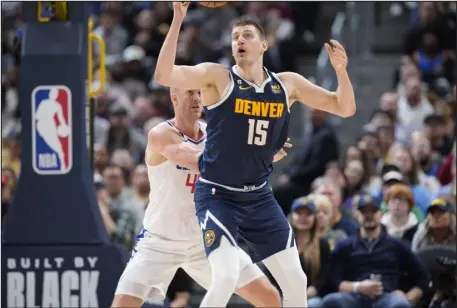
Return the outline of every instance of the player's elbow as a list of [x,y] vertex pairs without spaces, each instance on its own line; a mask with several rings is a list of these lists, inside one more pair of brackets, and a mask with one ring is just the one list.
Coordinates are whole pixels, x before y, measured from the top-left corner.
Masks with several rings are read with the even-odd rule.
[[164,74],[160,69],[156,69],[154,75],[154,80],[159,84],[163,86],[171,87],[170,86],[170,77],[166,75],[168,75],[169,74]]
[[154,73],[154,80],[162,86],[171,87],[173,71],[173,69],[171,70],[166,70],[160,66],[158,65]]
[[348,108],[343,108],[340,113],[339,115],[344,118],[352,117],[356,112],[356,108],[355,103],[354,105]]

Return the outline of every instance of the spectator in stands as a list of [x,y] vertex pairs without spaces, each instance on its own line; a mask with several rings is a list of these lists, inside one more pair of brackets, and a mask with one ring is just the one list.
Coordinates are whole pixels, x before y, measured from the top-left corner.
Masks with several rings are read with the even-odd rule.
[[316,206],[312,198],[302,197],[292,203],[290,221],[296,238],[297,248],[299,252],[303,270],[308,278],[307,296],[309,307],[320,307],[321,301],[320,292],[328,278],[331,253],[327,240],[321,238],[317,229],[318,225],[316,215]]
[[[438,153],[432,151],[430,141],[423,132],[419,131],[415,131],[411,136],[411,152],[416,163],[419,165],[421,172],[425,173],[427,176],[431,176],[436,177],[441,164],[441,158]],[[439,183],[435,184],[439,186]]]
[[131,196],[126,189],[122,170],[119,166],[113,165],[108,165],[103,172],[104,187],[98,190],[98,202],[107,231],[113,242],[121,245],[129,251],[131,250],[134,244],[137,224],[135,215],[132,210],[131,200]]
[[454,248],[456,244],[456,220],[454,208],[450,203],[443,199],[434,199],[427,210],[427,216],[425,222],[420,225],[412,241],[412,250],[417,251],[428,246],[435,245],[446,245]]
[[455,115],[452,110],[453,106],[448,102],[444,100],[439,100],[434,103],[435,110],[435,114],[443,118],[445,123],[445,127],[444,132],[445,130],[445,135],[452,138],[454,136],[455,132]]
[[106,147],[110,155],[117,149],[125,149],[129,150],[135,162],[138,163],[144,155],[144,151],[146,146],[146,137],[129,126],[129,115],[127,110],[123,106],[115,105],[111,108],[110,116],[111,115],[110,121],[111,125],[107,133],[107,143]]
[[[376,175],[375,168],[372,161],[370,156],[366,150],[360,150],[360,159],[355,161],[359,161],[362,165],[363,171],[359,184],[358,182],[359,189],[349,183],[352,180],[348,179],[351,177],[350,172],[350,163],[352,162],[346,163],[345,172],[344,172],[346,179],[347,184],[345,191],[345,198],[349,197],[361,191],[363,191],[371,194],[377,192],[380,188],[382,184],[380,178]],[[355,191],[353,188],[351,191],[351,187],[356,188]]]
[[[121,105],[130,110],[132,104],[127,90],[124,86],[123,82],[124,78],[124,68],[122,62],[118,61],[105,72],[105,85],[101,93],[94,96],[95,100],[104,99],[106,100],[105,109],[105,115],[106,119],[109,115],[109,106],[114,102]],[[100,72],[98,69],[94,74],[94,81],[92,87],[94,89],[98,89],[100,82]]]
[[452,136],[446,135],[446,123],[443,117],[435,114],[429,114],[424,120],[424,132],[426,136],[430,141],[432,150],[437,152],[444,156],[448,154],[451,151],[453,143]]
[[155,113],[153,102],[149,96],[138,96],[135,100],[133,104],[132,113],[132,123],[136,129],[137,128],[143,130],[145,123],[150,119],[154,117]]
[[332,179],[340,188],[344,189],[346,186],[346,179],[342,169],[339,166],[337,162],[331,162],[327,164],[326,170],[324,174],[324,177]]
[[394,123],[394,119],[392,115],[392,114],[387,111],[381,109],[377,109],[373,111],[373,112],[368,123],[364,126],[364,130],[372,132],[376,132],[380,127],[385,126],[392,126]]
[[364,187],[366,180],[365,176],[366,172],[362,163],[360,160],[353,160],[347,163],[343,171],[346,181],[346,193],[350,196],[360,192]]
[[3,218],[8,211],[12,201],[17,182],[17,178],[14,170],[10,167],[2,167],[1,176],[1,191],[2,213],[2,222]]
[[331,229],[336,230],[343,230],[346,234],[350,235],[355,233],[358,227],[351,212],[346,210],[342,206],[342,189],[331,179],[323,179],[316,187],[314,193],[324,195],[328,197],[332,204],[332,216],[330,224]]
[[439,46],[441,46],[445,49],[455,49],[455,34],[448,24],[446,19],[442,17],[437,8],[437,3],[431,2],[420,2],[419,7],[419,22],[417,25],[410,29],[406,36],[404,47],[404,53],[410,55],[419,48],[421,47],[426,29],[433,29],[439,34],[438,41]]
[[358,138],[357,145],[360,150],[365,151],[368,155],[374,168],[377,169],[381,166],[382,162],[380,142],[378,134],[375,132],[365,132]]
[[399,98],[397,93],[393,92],[386,92],[380,97],[379,106],[380,109],[390,113],[395,123],[397,123],[398,101]]
[[[386,92],[381,96],[379,104],[380,109],[388,112],[392,115],[394,123],[395,141],[398,142],[407,142],[407,132],[403,124],[399,121],[398,116],[398,103],[399,97],[398,93],[392,92]],[[396,81],[395,85],[396,87],[397,83]]]
[[[133,170],[135,166],[135,163],[129,151],[125,149],[116,149],[112,154],[110,163],[119,166],[122,170],[124,178],[124,181],[127,186],[130,186],[131,182],[131,177]],[[130,189],[128,188],[129,193],[131,193]]]
[[[330,271],[332,274],[330,282],[334,290],[339,292],[327,295],[323,300],[322,307],[336,308],[343,307],[354,308],[359,307],[390,308],[411,307],[421,298],[423,291],[427,289],[429,280],[425,270],[411,250],[403,241],[393,238],[384,231],[381,224],[382,213],[380,209],[380,201],[368,195],[360,196],[357,207],[358,211],[357,218],[360,224],[360,234],[351,236],[347,239],[340,241],[333,252]],[[407,273],[409,280],[414,287],[408,290],[402,290],[399,283],[403,273]]]
[[102,146],[98,144],[94,144],[94,174],[99,175],[103,174],[104,169],[108,166],[110,157],[106,149]]
[[442,197],[446,199],[447,200],[453,200],[454,202],[454,206],[455,206],[456,186],[457,185],[456,180],[456,158],[454,155],[450,168],[450,172],[452,177],[452,181],[448,184],[441,187],[438,193],[437,197]]
[[339,156],[339,149],[338,140],[335,131],[328,122],[328,113],[315,109],[309,109],[310,117],[313,127],[311,134],[307,139],[304,147],[296,156],[292,164],[287,170],[278,180],[278,187],[274,189],[275,196],[285,213],[289,213],[291,204],[294,199],[309,193],[314,179],[324,174],[327,163],[338,160]]
[[328,241],[328,244],[331,250],[333,250],[337,242],[347,237],[347,234],[343,230],[339,229],[331,229],[330,221],[333,216],[332,212],[333,208],[332,204],[330,200],[327,196],[319,194],[312,194],[308,196],[312,200],[316,207],[316,225],[317,231],[320,237]]
[[[102,10],[100,16],[100,26],[94,29],[94,33],[101,36],[104,40],[106,48],[106,64],[109,66],[113,64],[120,59],[123,51],[127,44],[128,40],[128,34],[124,27],[120,24],[119,15],[119,10],[107,8]],[[99,55],[98,47],[95,46],[96,54]]]
[[409,78],[405,83],[405,91],[404,95],[400,95],[398,106],[398,118],[404,127],[408,134],[416,130],[421,130],[423,127],[423,122],[426,117],[427,116],[433,113],[433,107],[425,96],[426,95],[422,95],[422,86],[420,80],[417,78]]
[[439,43],[438,34],[435,29],[429,28],[424,28],[422,35],[422,39],[421,46],[414,52],[413,57],[416,64],[422,73],[423,79],[431,88],[435,87],[437,82],[442,78],[445,79],[441,82],[453,83],[454,77],[455,56],[452,52],[443,50]]
[[453,147],[451,152],[446,156],[437,175],[437,179],[439,180],[440,184],[445,185],[449,184],[452,180],[452,176],[450,171],[451,169],[451,165],[453,161],[454,157],[456,157],[456,142],[454,141]]
[[[399,74],[398,78],[395,78],[395,83],[394,88],[396,88],[398,96],[405,96],[405,86],[407,81],[411,79],[418,79],[422,86],[422,77],[420,71],[415,64],[412,58],[406,55],[402,57],[402,62],[399,70]],[[425,93],[420,93],[423,94]]]
[[[383,186],[381,194],[376,195],[381,198],[386,195],[388,190],[394,185],[399,184],[404,184],[403,177],[398,167],[394,165],[384,165],[382,172]],[[424,196],[421,193],[427,192],[423,190],[416,191],[412,190],[414,200],[414,204],[424,204],[425,209],[429,200],[429,195]],[[422,222],[424,219],[424,214],[422,208],[415,205],[411,211],[415,215],[419,222]],[[384,201],[381,206],[384,213],[388,211],[387,205]]]
[[345,165],[351,161],[354,160],[362,160],[362,152],[360,148],[355,145],[350,145],[346,150],[343,160],[343,164]]
[[386,163],[390,163],[392,158],[392,154],[394,147],[398,145],[398,142],[396,142],[395,137],[396,139],[395,126],[391,125],[393,126],[382,126],[378,128],[377,132],[380,144],[381,158],[382,164]]
[[150,184],[147,171],[147,166],[144,164],[140,164],[134,169],[132,179],[132,190],[133,194],[132,203],[133,209],[136,215],[137,226],[136,230],[140,231],[142,227],[145,210],[149,202]]
[[[439,183],[432,177],[427,177],[424,173],[420,173],[419,167],[414,160],[410,151],[407,148],[399,147],[394,151],[393,158],[393,163],[400,168],[400,170],[403,176],[403,181],[407,184],[411,186],[411,188],[415,193],[417,204],[421,209],[423,213],[424,213],[433,195],[437,193],[439,188]],[[423,195],[425,200],[419,200],[417,195]]]
[[151,72],[146,65],[146,55],[144,50],[142,47],[135,45],[131,45],[124,50],[122,55],[123,77],[123,85],[130,99],[133,100],[137,97],[146,95],[147,91],[147,85],[151,78]]
[[14,125],[10,130],[10,131],[2,143],[4,143],[5,147],[2,146],[2,167],[9,167],[13,169],[15,174],[19,176],[21,168],[21,141],[20,137],[21,133],[20,125]]
[[414,207],[414,198],[411,190],[407,185],[401,184],[395,184],[388,189],[384,197],[384,200],[387,205],[388,212],[383,215],[381,222],[386,228],[389,235],[393,237],[402,239],[411,244],[414,235],[417,230],[419,223],[418,219],[411,211]]

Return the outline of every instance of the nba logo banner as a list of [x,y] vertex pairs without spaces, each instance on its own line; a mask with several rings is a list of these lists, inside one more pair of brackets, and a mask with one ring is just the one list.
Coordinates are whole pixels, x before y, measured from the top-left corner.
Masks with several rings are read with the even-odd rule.
[[37,86],[32,93],[32,162],[34,171],[38,174],[45,175],[60,175],[68,173],[71,170],[73,161],[72,154],[72,118],[71,114],[72,108],[71,93],[70,89],[65,86]]

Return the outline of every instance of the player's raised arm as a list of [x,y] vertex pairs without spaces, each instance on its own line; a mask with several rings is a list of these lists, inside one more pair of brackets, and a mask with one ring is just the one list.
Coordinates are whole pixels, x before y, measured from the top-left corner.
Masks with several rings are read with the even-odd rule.
[[168,33],[163,44],[158,57],[154,78],[156,82],[164,86],[185,89],[202,89],[214,82],[218,74],[227,74],[227,78],[229,78],[227,71],[222,65],[214,63],[204,63],[194,66],[181,66],[175,65],[176,54],[178,38],[180,29],[188,8],[190,2],[173,2],[174,12],[174,16]]
[[278,76],[284,83],[289,91],[289,97],[291,101],[299,101],[313,108],[325,111],[343,117],[349,117],[355,114],[356,110],[354,91],[346,69],[347,65],[347,55],[342,45],[334,40],[330,40],[334,46],[334,50],[329,44],[325,43],[325,48],[329,54],[331,63],[335,70],[338,82],[338,88],[336,92],[331,92],[325,89],[315,85],[299,74],[290,72],[279,73]]
[[202,151],[192,144],[182,141],[179,135],[175,132],[169,129],[164,125],[159,125],[148,132],[148,143],[146,151],[146,160],[147,162],[154,153],[159,153],[168,160],[197,173],[199,172],[198,163],[198,158]]

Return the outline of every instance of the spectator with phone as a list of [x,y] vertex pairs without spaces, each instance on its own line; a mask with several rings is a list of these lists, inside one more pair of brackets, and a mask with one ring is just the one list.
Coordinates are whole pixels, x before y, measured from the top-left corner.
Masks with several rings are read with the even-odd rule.
[[[365,307],[382,308],[386,307],[393,308],[411,307],[421,298],[424,291],[428,286],[429,278],[424,268],[408,246],[402,240],[391,237],[384,229],[381,224],[382,213],[380,200],[369,195],[362,195],[358,201],[356,215],[360,225],[360,233],[339,242],[333,252],[330,271],[331,277],[330,286],[336,291],[323,298],[322,308],[348,308]],[[408,285],[414,286],[407,290],[400,284],[404,277],[408,277]]]

